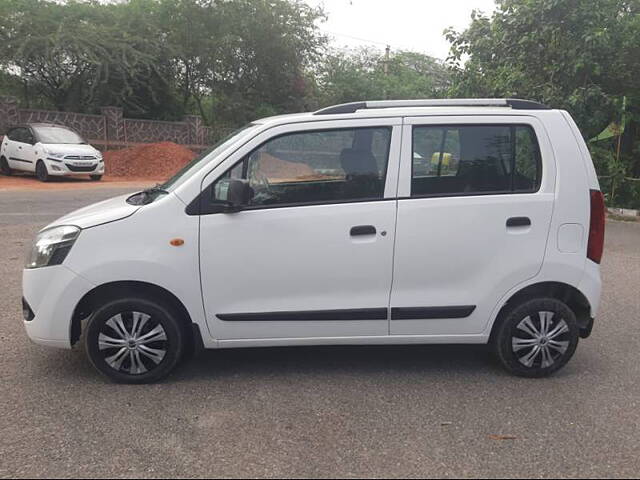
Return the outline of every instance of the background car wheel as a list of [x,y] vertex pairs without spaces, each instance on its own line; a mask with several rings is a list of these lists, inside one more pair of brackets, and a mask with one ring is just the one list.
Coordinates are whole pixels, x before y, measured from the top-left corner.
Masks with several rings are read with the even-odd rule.
[[497,332],[494,347],[501,363],[510,373],[520,376],[534,378],[549,376],[566,365],[575,353],[579,339],[579,330],[574,313],[564,302],[550,298],[540,298],[524,302],[507,313]]
[[3,156],[4,157],[0,157],[0,173],[3,175],[9,176],[13,173],[10,167],[9,166],[7,159]]
[[36,165],[36,176],[40,181],[45,182],[49,181],[49,177],[50,178],[48,173],[47,168],[43,161],[40,160]]
[[90,179],[93,181],[100,181],[102,179],[102,175],[90,175]]
[[182,357],[184,346],[183,332],[173,311],[166,305],[144,298],[126,298],[110,301],[96,310],[89,320],[86,330],[85,345],[90,361],[98,371],[118,383],[142,384],[158,381],[168,376]]

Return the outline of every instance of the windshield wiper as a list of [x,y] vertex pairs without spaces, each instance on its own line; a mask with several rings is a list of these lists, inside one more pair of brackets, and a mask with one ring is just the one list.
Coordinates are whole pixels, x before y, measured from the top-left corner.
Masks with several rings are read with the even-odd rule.
[[163,188],[162,189],[162,184],[157,184],[154,186],[146,189],[140,192],[134,194],[127,198],[127,203],[134,205],[145,205],[153,202],[157,198],[158,194],[169,194],[169,192]]
[[146,189],[141,192],[142,193],[150,194],[153,193],[161,193],[168,194],[169,192],[163,188],[163,184],[158,183],[152,187]]

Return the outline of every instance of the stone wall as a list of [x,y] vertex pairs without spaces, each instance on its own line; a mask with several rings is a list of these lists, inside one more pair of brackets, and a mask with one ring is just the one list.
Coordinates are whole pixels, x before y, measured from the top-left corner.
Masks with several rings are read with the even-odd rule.
[[202,149],[214,142],[215,133],[211,128],[204,125],[200,116],[196,115],[186,116],[182,122],[172,122],[132,119],[124,118],[122,109],[118,107],[102,107],[99,115],[54,111],[26,109],[20,109],[15,98],[0,98],[0,136],[4,135],[11,126],[24,123],[52,123],[67,126],[77,131],[91,143],[106,148],[120,148],[133,144],[169,141],[188,146],[196,150]]

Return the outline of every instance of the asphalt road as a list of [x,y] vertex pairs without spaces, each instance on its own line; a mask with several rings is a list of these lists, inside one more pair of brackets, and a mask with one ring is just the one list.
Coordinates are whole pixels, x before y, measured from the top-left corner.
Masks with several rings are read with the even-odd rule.
[[[445,346],[305,348],[211,351],[183,367],[165,383],[149,386],[111,385],[92,370],[82,351],[56,351],[31,345],[21,326],[20,279],[24,251],[36,229],[69,210],[121,192],[105,190],[95,191],[32,192],[0,192],[0,477],[200,477],[205,476],[250,477],[276,476],[297,477],[637,477],[640,473],[640,363],[637,358],[640,328],[640,224],[608,223],[603,273],[605,286],[602,308],[592,338],[582,342],[571,364],[552,379],[522,380],[506,375],[482,348]],[[513,440],[494,440],[491,435],[513,436]]]

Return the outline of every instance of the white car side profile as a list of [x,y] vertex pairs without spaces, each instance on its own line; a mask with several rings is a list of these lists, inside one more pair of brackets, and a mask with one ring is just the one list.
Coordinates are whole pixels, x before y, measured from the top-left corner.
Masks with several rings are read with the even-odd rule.
[[374,101],[340,105],[315,112],[269,118],[250,123],[193,161],[163,185],[86,207],[53,222],[37,234],[23,274],[23,323],[30,338],[38,344],[68,349],[82,340],[95,368],[116,382],[147,383],[167,377],[184,354],[194,349],[306,345],[489,344],[508,372],[524,377],[545,377],[564,367],[574,354],[580,338],[589,337],[598,311],[601,291],[600,266],[604,237],[604,201],[589,152],[570,114],[532,101],[509,99],[458,99],[452,100]]
[[53,176],[89,175],[92,181],[100,181],[104,173],[104,164],[101,152],[86,142],[76,131],[60,125],[40,123],[31,123],[10,128],[0,146],[0,172],[4,175],[11,175],[15,172],[22,172],[33,173],[41,181],[46,182]]

